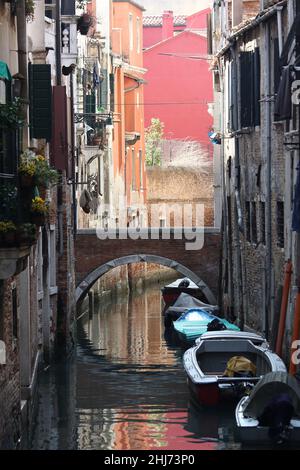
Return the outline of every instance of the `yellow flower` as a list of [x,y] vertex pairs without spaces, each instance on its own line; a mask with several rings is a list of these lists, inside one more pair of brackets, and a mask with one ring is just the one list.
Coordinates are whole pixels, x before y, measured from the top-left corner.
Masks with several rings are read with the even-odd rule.
[[46,214],[48,211],[48,207],[44,199],[43,199],[39,197],[34,197],[36,198],[32,199],[31,210],[33,212],[41,213],[42,214]]

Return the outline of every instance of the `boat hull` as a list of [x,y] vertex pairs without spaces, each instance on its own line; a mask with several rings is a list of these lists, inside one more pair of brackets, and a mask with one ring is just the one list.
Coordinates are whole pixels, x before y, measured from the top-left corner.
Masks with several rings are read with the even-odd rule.
[[[259,426],[257,420],[252,418],[248,418],[244,416],[243,411],[246,402],[248,398],[244,396],[239,402],[236,408],[235,416],[236,422],[237,427],[238,437],[241,442],[249,445],[258,443],[263,444],[270,444],[271,442],[269,435],[269,428],[265,426]],[[300,443],[300,419],[292,419],[290,425],[288,429],[288,443]]]

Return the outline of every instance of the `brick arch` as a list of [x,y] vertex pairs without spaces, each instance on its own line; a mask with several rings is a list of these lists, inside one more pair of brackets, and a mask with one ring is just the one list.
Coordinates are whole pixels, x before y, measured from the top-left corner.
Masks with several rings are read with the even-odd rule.
[[124,256],[105,263],[95,269],[84,278],[76,288],[76,302],[80,301],[96,281],[102,276],[112,269],[116,267],[128,264],[142,262],[158,264],[171,268],[194,282],[201,288],[209,303],[215,305],[217,302],[215,296],[205,282],[196,274],[191,270],[182,264],[168,258],[157,255],[138,254],[134,255]]

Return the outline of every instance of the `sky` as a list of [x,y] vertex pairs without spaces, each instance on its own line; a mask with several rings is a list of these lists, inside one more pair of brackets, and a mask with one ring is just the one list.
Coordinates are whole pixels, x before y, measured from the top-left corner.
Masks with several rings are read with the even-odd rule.
[[142,5],[146,10],[143,15],[157,15],[161,14],[165,10],[172,10],[175,15],[189,15],[202,10],[208,8],[212,2],[211,0],[136,0],[138,4]]

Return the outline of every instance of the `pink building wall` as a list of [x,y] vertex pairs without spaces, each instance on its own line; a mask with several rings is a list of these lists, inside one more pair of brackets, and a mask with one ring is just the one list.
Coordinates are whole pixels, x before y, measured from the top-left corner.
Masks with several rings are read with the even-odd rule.
[[[157,44],[144,51],[144,66],[148,71],[145,77],[147,82],[145,86],[145,126],[149,126],[152,117],[159,118],[165,125],[165,139],[186,139],[195,140],[202,144],[211,155],[212,149],[207,133],[214,123],[209,110],[209,104],[213,102],[213,91],[212,74],[209,68],[209,64],[206,59],[207,53],[207,39],[199,34],[189,31],[185,31]],[[197,28],[202,29],[207,12],[197,15]]]

